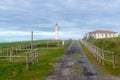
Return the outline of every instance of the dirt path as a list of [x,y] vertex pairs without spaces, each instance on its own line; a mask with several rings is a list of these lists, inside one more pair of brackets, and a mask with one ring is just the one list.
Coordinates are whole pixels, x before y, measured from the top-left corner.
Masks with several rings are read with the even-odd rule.
[[80,61],[82,62],[81,65],[83,69],[83,71],[84,77],[87,78],[82,80],[109,80],[111,79],[103,75],[103,73],[102,73],[91,63],[90,62],[85,55],[82,50],[79,42],[77,42],[78,48],[78,52],[79,52],[81,56]]
[[105,76],[91,63],[90,62],[85,55],[82,50],[79,42],[77,41],[73,41],[66,51],[64,56],[63,57],[60,61],[60,63],[55,70],[54,73],[49,76],[46,80],[111,80],[111,79]]

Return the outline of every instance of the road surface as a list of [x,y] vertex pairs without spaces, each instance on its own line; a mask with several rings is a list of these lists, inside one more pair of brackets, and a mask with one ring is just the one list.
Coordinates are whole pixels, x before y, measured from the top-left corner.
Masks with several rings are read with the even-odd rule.
[[46,80],[112,80],[112,79],[106,76],[95,66],[91,63],[85,55],[81,48],[80,42],[78,41],[73,41],[68,48],[64,55],[61,59],[59,65],[58,64],[54,72],[55,73],[53,73],[49,76],[48,76]]

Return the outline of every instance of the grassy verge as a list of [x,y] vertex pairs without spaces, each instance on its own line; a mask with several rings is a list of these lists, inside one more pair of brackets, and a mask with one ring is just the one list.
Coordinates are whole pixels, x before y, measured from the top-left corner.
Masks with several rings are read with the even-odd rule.
[[[102,70],[103,73],[113,76],[116,76],[120,77],[120,68],[118,64],[116,65],[116,69],[114,71],[112,68],[112,64],[108,62],[109,63],[105,63],[105,65],[103,65],[97,61],[95,57],[90,53],[86,47],[82,45],[82,48],[84,52],[90,61],[96,65],[96,67],[97,67],[101,68],[99,69]],[[117,63],[118,63],[118,62],[117,61]]]
[[53,48],[48,49],[50,48],[43,48],[45,49],[40,48],[40,52],[39,53],[40,57],[39,62],[34,65],[31,64],[30,68],[29,66],[29,71],[26,71],[25,68],[25,63],[11,63],[4,61],[6,62],[0,62],[0,80],[45,80],[46,77],[50,74],[51,74],[55,67],[55,65],[56,65],[63,54],[66,48],[67,47],[60,47],[62,48],[51,49]]

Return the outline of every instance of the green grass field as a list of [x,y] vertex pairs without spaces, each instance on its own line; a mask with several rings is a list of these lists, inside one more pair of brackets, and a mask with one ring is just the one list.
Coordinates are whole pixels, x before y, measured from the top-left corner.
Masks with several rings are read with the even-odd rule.
[[[90,59],[91,60],[95,63],[100,66],[103,71],[104,69],[104,72],[108,73],[110,75],[119,76],[120,78],[120,37],[115,37],[117,38],[113,38],[101,39],[89,39],[88,41],[100,48],[104,50],[106,50],[110,51],[115,52],[115,59],[116,69],[113,70],[111,65],[113,65],[111,63],[107,62],[106,61],[105,65],[103,65],[96,61],[96,57],[95,59],[94,56],[90,54],[90,53],[84,46],[83,49],[87,55]],[[110,55],[107,56],[110,57]]]
[[[43,47],[45,48],[40,47],[39,54],[40,55],[39,62],[34,65],[31,64],[28,71],[26,71],[26,70],[25,62],[21,61],[23,62],[11,62],[11,63],[8,61],[0,61],[0,80],[45,80],[45,79],[48,75],[52,74],[52,73],[56,66],[57,63],[58,65],[59,60],[63,55],[64,51],[66,50],[67,46],[63,47],[53,47],[49,48],[45,47],[47,48]],[[8,45],[7,42],[6,45]],[[10,44],[12,44],[11,42]],[[20,54],[22,54],[21,52]]]

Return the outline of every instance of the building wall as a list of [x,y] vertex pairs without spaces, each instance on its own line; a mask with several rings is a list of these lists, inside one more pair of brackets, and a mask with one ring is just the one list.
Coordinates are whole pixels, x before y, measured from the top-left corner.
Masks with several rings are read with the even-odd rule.
[[107,38],[116,37],[116,35],[115,34],[111,34],[107,33],[109,34],[101,33],[93,33],[89,34],[89,37],[92,37],[96,39],[101,38]]
[[95,38],[96,36],[96,34],[92,33],[90,33],[89,36],[91,38]]

